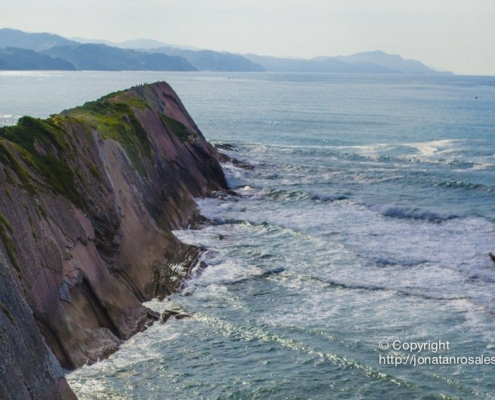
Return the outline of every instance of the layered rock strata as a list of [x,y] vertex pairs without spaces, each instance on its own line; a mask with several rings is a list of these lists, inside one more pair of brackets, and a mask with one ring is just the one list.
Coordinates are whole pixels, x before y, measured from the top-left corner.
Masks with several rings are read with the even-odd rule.
[[[64,369],[73,369],[107,356],[116,350],[121,342],[144,328],[159,317],[140,303],[155,297],[164,297],[176,290],[198,260],[201,249],[182,244],[170,231],[185,226],[198,215],[194,198],[228,189],[216,150],[207,142],[173,90],[165,83],[155,83],[116,93],[44,120],[22,117],[17,126],[0,128],[0,249],[6,256],[0,259],[0,348],[8,361],[0,366],[0,398],[30,398],[20,393],[26,393],[33,398],[72,398],[54,356]],[[29,352],[33,352],[32,363],[24,362]]]

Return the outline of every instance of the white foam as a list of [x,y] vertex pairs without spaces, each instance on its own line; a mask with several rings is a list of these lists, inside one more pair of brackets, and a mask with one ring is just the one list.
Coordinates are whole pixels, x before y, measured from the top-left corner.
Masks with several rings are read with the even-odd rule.
[[434,155],[442,154],[447,153],[452,151],[456,143],[460,142],[460,140],[448,139],[439,140],[424,142],[410,143],[406,143],[406,145],[410,146],[419,150],[420,154],[424,156],[430,157]]
[[[213,199],[199,201],[202,211],[207,217],[221,221],[237,220],[243,218],[258,227],[251,231],[263,235],[259,227],[266,223],[280,228],[281,234],[296,235],[287,250],[299,252],[299,260],[313,261],[327,257],[328,266],[323,263],[318,264],[322,275],[344,284],[354,285],[358,284],[373,285],[414,294],[442,298],[459,298],[467,296],[481,305],[489,305],[493,296],[479,294],[495,292],[495,270],[488,268],[491,262],[487,256],[488,252],[493,251],[494,224],[481,218],[450,219],[446,218],[429,218],[421,210],[411,214],[410,218],[393,218],[347,200],[331,203],[325,202],[299,201],[293,205],[274,201],[268,201],[262,197],[251,197],[236,201],[220,203]],[[487,282],[488,287],[479,286],[473,279]],[[272,235],[264,240],[275,243]],[[284,249],[283,240],[277,247]],[[356,264],[358,268],[345,268]],[[345,246],[336,252],[332,249]],[[243,240],[240,236],[235,240]]]
[[475,163],[471,170],[475,171],[488,169],[494,167],[495,165],[495,164],[486,162],[481,162],[483,163]]
[[[174,231],[174,233],[182,242],[206,247],[209,250],[203,255],[203,259],[209,266],[199,275],[190,280],[189,285],[198,283],[202,285],[233,283],[251,276],[259,275],[262,271],[258,266],[252,265],[246,260],[229,257],[225,255],[229,253],[229,247],[222,247],[231,243],[235,246],[237,244],[236,239],[246,230],[254,231],[252,224],[236,224],[235,226],[227,225],[220,227],[209,227],[199,231]],[[224,238],[220,240],[220,234]]]

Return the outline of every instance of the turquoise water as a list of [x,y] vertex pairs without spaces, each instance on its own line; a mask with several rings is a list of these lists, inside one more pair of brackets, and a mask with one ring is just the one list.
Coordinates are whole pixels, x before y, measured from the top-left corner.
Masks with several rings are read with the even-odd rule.
[[[80,398],[179,399],[204,398],[337,399],[436,398],[494,398],[495,344],[495,267],[486,254],[495,251],[495,77],[441,77],[275,74],[139,73],[1,73],[0,124],[11,123],[21,114],[44,116],[135,84],[165,79],[171,83],[208,139],[235,145],[232,155],[256,166],[252,171],[224,165],[230,185],[241,196],[198,201],[204,214],[219,224],[199,231],[179,231],[175,234],[184,241],[209,248],[203,257],[210,267],[187,283],[183,292],[164,302],[150,302],[152,309],[181,308],[193,317],[155,325],[124,344],[121,351],[104,361],[69,374],[69,382]],[[410,343],[450,343],[439,351],[407,352]],[[474,358],[483,356],[490,365],[476,365]],[[378,344],[385,339],[391,347],[382,351]],[[439,356],[453,358],[438,366]],[[393,365],[386,365],[385,356],[392,356]]]

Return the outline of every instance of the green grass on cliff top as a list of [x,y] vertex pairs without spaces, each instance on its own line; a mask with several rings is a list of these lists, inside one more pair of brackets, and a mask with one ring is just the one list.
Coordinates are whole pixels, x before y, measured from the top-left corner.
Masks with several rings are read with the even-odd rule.
[[14,171],[21,182],[32,196],[35,190],[30,175],[25,169],[15,153],[19,154],[24,163],[42,176],[47,184],[56,192],[62,194],[78,206],[83,205],[80,197],[74,186],[74,173],[68,164],[63,159],[70,156],[72,147],[69,138],[62,126],[50,120],[44,120],[28,117],[22,117],[16,126],[12,126],[0,128],[0,161]]
[[[77,155],[77,150],[64,126],[64,122],[68,122],[72,119],[78,122],[87,122],[100,132],[101,137],[115,140],[122,144],[133,165],[142,176],[146,176],[146,170],[140,155],[150,156],[151,151],[148,136],[134,115],[132,108],[143,110],[148,106],[137,94],[123,92],[120,97],[122,102],[114,103],[109,102],[115,94],[106,96],[98,101],[89,103],[60,115],[55,115],[48,119],[41,119],[29,117],[21,117],[16,126],[8,126],[0,128],[0,162],[13,170],[23,185],[31,195],[36,194],[32,179],[25,166],[29,167],[41,175],[46,183],[56,192],[66,197],[79,207],[83,207],[83,201],[75,185],[77,172],[70,167],[70,160]],[[8,169],[6,173],[10,177]]]
[[143,110],[148,107],[145,101],[136,94],[129,92],[121,92],[108,95],[96,101],[87,103],[82,106],[63,112],[62,115],[73,118],[81,122],[85,122],[97,130],[100,135],[103,139],[111,139],[121,144],[134,167],[143,178],[147,176],[146,168],[143,161],[143,157],[151,160],[151,145],[147,133],[134,115],[133,108]]
[[[75,184],[79,174],[70,167],[72,158],[77,157],[77,150],[65,128],[66,124],[74,121],[91,126],[98,132],[101,138],[113,140],[121,144],[133,166],[142,177],[147,177],[146,161],[153,163],[151,144],[147,134],[135,115],[135,111],[148,109],[148,103],[132,89],[109,94],[96,101],[86,103],[82,106],[63,112],[48,119],[40,119],[29,117],[20,118],[17,125],[0,128],[0,161],[14,171],[25,188],[33,195],[35,191],[31,176],[24,168],[15,153],[21,156],[24,163],[39,173],[53,190],[71,200],[76,206],[83,207],[84,203]],[[183,141],[191,140],[192,134],[187,127],[180,122],[160,113],[161,123]],[[94,176],[96,171],[90,171]]]

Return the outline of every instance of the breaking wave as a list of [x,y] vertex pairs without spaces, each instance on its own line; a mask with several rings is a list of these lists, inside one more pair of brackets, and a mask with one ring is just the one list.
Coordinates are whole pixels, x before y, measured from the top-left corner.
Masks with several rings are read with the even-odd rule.
[[379,213],[386,217],[404,219],[422,220],[432,222],[442,222],[458,218],[458,216],[450,214],[442,214],[435,212],[426,210],[422,210],[417,208],[411,208],[395,206],[372,206],[368,208]]

